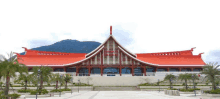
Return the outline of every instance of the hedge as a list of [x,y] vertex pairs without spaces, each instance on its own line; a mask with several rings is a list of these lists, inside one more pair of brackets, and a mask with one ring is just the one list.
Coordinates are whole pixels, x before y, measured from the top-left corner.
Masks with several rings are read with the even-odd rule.
[[217,90],[205,91],[204,92],[204,93],[215,94],[220,94],[220,89],[215,89]]
[[[31,96],[32,95],[36,95],[37,91],[39,93],[40,90],[34,90],[30,91]],[[48,92],[46,89],[42,89],[41,92],[43,94],[47,94]]]
[[193,92],[195,90],[201,90],[199,88],[195,88],[194,90],[194,88],[190,88],[190,89],[185,90],[187,89],[180,89],[180,91],[187,92]]

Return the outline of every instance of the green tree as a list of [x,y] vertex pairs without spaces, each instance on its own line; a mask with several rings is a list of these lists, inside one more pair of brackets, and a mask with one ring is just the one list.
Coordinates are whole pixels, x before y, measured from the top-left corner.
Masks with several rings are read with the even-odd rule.
[[[37,78],[38,76],[38,70],[40,70],[39,77],[40,84],[39,89],[39,93],[41,96],[41,92],[43,88],[43,82],[45,82],[49,83],[50,82],[49,79],[51,79],[52,75],[52,73],[50,73],[54,70],[50,67],[46,67],[42,66],[40,67],[33,67],[33,69],[31,71],[34,73],[32,75],[33,77],[39,79]],[[36,83],[36,80],[32,81]]]
[[57,74],[52,74],[51,80],[49,81],[56,82],[56,91],[58,88],[58,82],[63,83],[64,83],[63,76],[61,79],[60,74],[56,73]]
[[166,74],[165,78],[164,79],[164,80],[168,80],[170,85],[170,89],[172,85],[172,80],[175,80],[177,78],[172,74]]
[[8,96],[9,89],[10,79],[11,77],[15,78],[16,76],[16,74],[14,73],[19,72],[21,75],[23,72],[28,73],[28,68],[23,64],[19,64],[17,61],[15,55],[14,57],[12,52],[9,54],[8,55],[9,59],[8,59],[4,56],[3,55],[3,60],[0,60],[0,71],[1,75],[5,80],[6,78],[6,84],[5,91],[4,93],[7,98]]
[[206,75],[205,78],[207,78],[212,84],[212,90],[216,90],[216,80],[219,79],[220,79],[217,75],[220,75],[220,72],[217,68],[220,66],[216,64],[219,64],[217,63],[213,64],[215,63],[208,63],[210,64],[205,64],[207,65],[203,66],[203,72],[202,70],[201,74],[205,74]]
[[199,79],[197,75],[196,74],[192,74],[187,73],[183,74],[179,74],[178,80],[179,78],[182,82],[183,79],[185,82],[185,89],[187,90],[188,89],[187,80],[192,80],[192,75],[194,75],[194,79],[196,80]]
[[21,82],[23,83],[24,81],[25,85],[25,91],[27,88],[27,83],[30,83],[32,81],[32,77],[33,77],[31,74],[27,73],[23,73],[20,75],[19,76],[15,81],[15,83],[23,81]]
[[68,74],[65,74],[64,79],[64,80],[66,84],[65,85],[65,89],[67,89],[67,83],[70,82],[72,77]]

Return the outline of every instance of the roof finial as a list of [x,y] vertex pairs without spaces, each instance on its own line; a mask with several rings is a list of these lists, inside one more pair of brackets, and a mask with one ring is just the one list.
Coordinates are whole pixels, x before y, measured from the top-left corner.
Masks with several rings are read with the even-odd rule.
[[110,35],[112,35],[112,26],[110,26]]

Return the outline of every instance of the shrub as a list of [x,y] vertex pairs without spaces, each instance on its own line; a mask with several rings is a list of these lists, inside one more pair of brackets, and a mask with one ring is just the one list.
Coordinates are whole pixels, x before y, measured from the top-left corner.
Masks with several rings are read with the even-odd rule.
[[[34,90],[30,91],[31,96],[32,95],[36,95],[37,91],[39,93],[40,90]],[[42,89],[41,92],[43,94],[47,94],[48,92],[46,89]]]
[[173,88],[169,89],[171,88],[166,89],[169,90],[179,90],[175,88]]
[[220,89],[215,89],[217,90],[205,91],[204,92],[204,93],[215,94],[220,94]]
[[83,83],[78,84],[80,85],[76,84],[74,85],[76,86],[93,86],[91,85],[90,85]]
[[28,89],[24,90],[25,89],[22,89],[18,90],[18,92],[23,93],[27,93],[28,91],[28,93],[32,91],[33,90]]
[[47,86],[50,86],[50,83],[48,83]]
[[183,83],[182,86],[185,86],[185,83]]
[[62,90],[58,89],[57,90],[55,89],[50,91],[51,92],[62,92]]
[[9,94],[8,96],[13,98],[11,99],[16,99],[22,95],[19,94]]
[[196,81],[195,85],[199,84],[197,83]]
[[24,83],[22,81],[21,85],[24,86]]
[[[190,88],[190,89],[185,90],[187,89],[180,89],[180,91],[187,92],[193,92],[194,90],[194,88]],[[195,90],[201,90],[199,88],[195,88]]]
[[71,91],[71,89],[61,89],[61,91]]

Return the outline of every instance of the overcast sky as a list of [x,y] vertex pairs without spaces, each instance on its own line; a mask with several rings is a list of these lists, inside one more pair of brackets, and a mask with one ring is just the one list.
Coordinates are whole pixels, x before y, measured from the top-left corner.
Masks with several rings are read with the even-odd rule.
[[70,39],[82,41],[96,41],[101,43],[105,41],[109,35],[110,25],[113,25],[113,36],[127,49],[134,53],[143,53],[160,52],[173,51],[188,50],[195,46],[196,48],[192,54],[196,55],[203,52],[202,59],[206,62],[220,62],[220,48],[219,44],[220,24],[220,0],[150,0],[105,0],[70,0],[72,1],[64,0],[57,1],[55,0],[39,0],[35,1],[29,0],[24,1],[20,0],[10,1],[12,0],[0,0],[0,54],[6,55],[11,51],[19,53],[25,51],[20,47],[26,47],[29,49],[41,46],[49,45],[65,39]]

